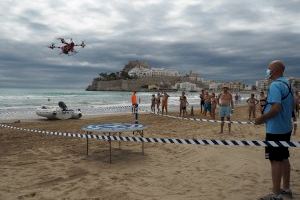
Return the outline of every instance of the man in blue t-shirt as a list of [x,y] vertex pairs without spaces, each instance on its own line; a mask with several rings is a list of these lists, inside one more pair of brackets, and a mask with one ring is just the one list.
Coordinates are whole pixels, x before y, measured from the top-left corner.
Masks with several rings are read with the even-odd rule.
[[[266,106],[263,111],[263,115],[255,120],[255,124],[259,124],[266,123],[266,141],[290,141],[291,134],[292,130],[292,114],[294,107],[294,100],[292,91],[291,86],[287,78],[283,77],[285,67],[282,61],[276,60],[269,64],[266,75],[268,79],[272,81],[269,87]],[[290,171],[289,152],[288,148],[284,147],[266,147],[265,157],[270,160],[271,165],[273,188],[273,193],[268,195],[261,198],[263,200],[281,200],[283,195],[292,196],[292,193],[290,189]],[[283,187],[281,190],[281,179],[283,182]]]

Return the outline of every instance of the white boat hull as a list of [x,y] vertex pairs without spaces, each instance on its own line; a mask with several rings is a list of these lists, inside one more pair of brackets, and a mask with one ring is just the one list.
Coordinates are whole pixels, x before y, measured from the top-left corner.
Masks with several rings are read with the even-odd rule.
[[43,117],[45,117],[49,119],[61,119],[59,120],[66,119],[78,119],[82,117],[82,114],[80,110],[68,110],[64,111],[61,109],[56,107],[52,107],[42,106],[42,107],[37,109],[36,112],[37,115]]

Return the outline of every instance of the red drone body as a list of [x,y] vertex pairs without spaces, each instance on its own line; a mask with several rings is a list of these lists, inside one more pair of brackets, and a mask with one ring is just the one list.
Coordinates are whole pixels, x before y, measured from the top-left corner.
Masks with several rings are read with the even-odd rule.
[[83,40],[81,43],[82,44],[75,44],[71,38],[70,41],[71,42],[66,42],[64,38],[57,38],[61,41],[62,45],[58,46],[54,46],[56,45],[53,43],[49,46],[47,47],[51,49],[57,48],[61,49],[61,53],[60,54],[72,55],[76,53],[78,52],[74,50],[75,46],[81,46],[83,48],[86,46]]

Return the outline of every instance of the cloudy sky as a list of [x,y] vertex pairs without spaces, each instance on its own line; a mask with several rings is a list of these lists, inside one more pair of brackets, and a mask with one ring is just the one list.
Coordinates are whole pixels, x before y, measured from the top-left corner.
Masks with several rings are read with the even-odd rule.
[[[70,1],[60,0],[0,0],[0,87],[21,87],[84,88],[101,72],[110,72],[119,71],[130,60],[144,60],[154,67],[162,67],[176,69],[182,72],[197,71],[206,79],[227,80],[243,80],[248,82],[265,77],[265,69],[269,62],[275,59],[282,59],[287,66],[287,75],[300,77],[300,11],[300,1],[262,0],[163,0],[74,0]],[[84,40],[87,45],[85,49],[78,49],[79,53],[74,56],[59,55],[58,49],[52,50],[46,47],[53,42],[57,42],[56,37],[73,38],[74,42]]]

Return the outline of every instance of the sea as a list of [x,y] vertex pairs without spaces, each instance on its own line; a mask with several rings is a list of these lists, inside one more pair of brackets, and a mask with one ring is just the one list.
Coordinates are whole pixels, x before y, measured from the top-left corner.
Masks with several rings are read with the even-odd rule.
[[[83,115],[92,115],[130,111],[128,108],[120,108],[131,104],[130,100],[131,92],[121,91],[86,91],[83,89],[47,89],[23,88],[19,89],[15,88],[0,88],[0,119],[16,119],[37,118],[35,110],[43,105],[52,106],[57,106],[58,102],[62,101],[71,109],[81,109]],[[140,100],[140,106],[146,108],[150,108],[150,103],[153,92],[138,92],[137,95]],[[180,92],[167,92],[170,96],[169,101],[170,109],[174,110],[178,109]],[[198,92],[185,92],[190,106],[199,106],[200,99]],[[246,93],[241,93],[241,102],[244,102],[250,95]],[[107,109],[111,107],[119,108],[121,109]]]

